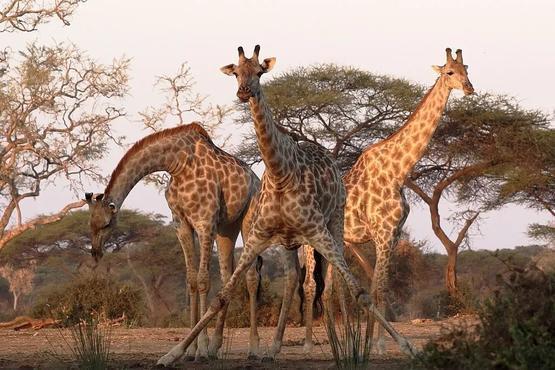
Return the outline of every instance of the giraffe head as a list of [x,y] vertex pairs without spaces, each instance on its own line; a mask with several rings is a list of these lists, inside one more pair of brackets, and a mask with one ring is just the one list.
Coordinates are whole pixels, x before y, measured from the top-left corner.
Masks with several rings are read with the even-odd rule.
[[464,94],[467,95],[474,93],[474,88],[469,80],[467,72],[468,66],[463,64],[462,50],[458,49],[456,52],[456,59],[453,60],[451,48],[446,48],[446,64],[442,66],[433,65],[432,67],[436,72],[440,74],[440,78],[444,80],[445,84],[451,89],[458,89],[463,90]]
[[117,219],[117,208],[114,203],[104,199],[104,194],[100,193],[101,194],[85,193],[85,199],[89,206],[90,212],[91,244],[92,244],[91,253],[97,263],[102,256],[104,244],[112,233],[115,227]]
[[242,47],[238,47],[239,57],[238,65],[230,64],[225,66],[220,69],[224,74],[236,76],[239,87],[237,93],[237,97],[243,102],[247,102],[249,98],[255,96],[260,91],[260,82],[259,82],[261,75],[271,70],[275,64],[276,58],[265,58],[261,64],[258,58],[260,49],[260,45],[256,45],[254,51],[252,58],[246,58]]

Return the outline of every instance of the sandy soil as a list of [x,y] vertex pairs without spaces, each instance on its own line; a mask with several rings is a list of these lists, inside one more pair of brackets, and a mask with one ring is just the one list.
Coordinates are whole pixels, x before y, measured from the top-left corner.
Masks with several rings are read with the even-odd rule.
[[[275,362],[250,361],[246,360],[249,332],[248,328],[226,330],[224,345],[230,340],[230,350],[224,354],[225,360],[206,362],[189,362],[176,365],[176,368],[215,369],[258,369],[279,368],[320,369],[333,368],[333,362],[324,327],[315,327],[316,344],[313,353],[308,355],[303,353],[304,327],[288,327],[285,334],[284,345]],[[0,369],[17,369],[44,368],[55,369],[72,367],[70,352],[66,342],[70,337],[69,332],[59,329],[44,329],[37,331],[31,329],[19,331],[0,329]],[[113,368],[122,369],[152,368],[158,359],[184,337],[189,329],[173,328],[141,328],[135,329],[113,328],[112,335]],[[430,321],[414,320],[413,322],[393,323],[396,329],[418,347],[439,334],[441,327],[448,325],[454,321]],[[397,345],[387,335],[385,356],[372,355],[372,369],[401,369],[407,366],[407,358],[401,354]],[[260,328],[261,342],[262,353],[270,346],[275,328]]]

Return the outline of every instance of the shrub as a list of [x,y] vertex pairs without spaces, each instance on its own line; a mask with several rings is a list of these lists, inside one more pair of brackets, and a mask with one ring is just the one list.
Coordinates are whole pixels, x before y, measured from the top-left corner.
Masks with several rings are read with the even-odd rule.
[[33,317],[51,317],[62,320],[65,325],[74,325],[82,320],[101,317],[109,320],[119,318],[124,314],[126,318],[126,324],[139,324],[143,316],[143,300],[140,290],[127,285],[116,282],[108,278],[92,276],[85,276],[69,283],[38,298],[38,303],[33,306],[32,313]]
[[533,266],[525,270],[513,266],[507,276],[499,277],[501,288],[479,309],[479,321],[474,327],[459,325],[444,333],[439,339],[427,344],[415,360],[414,366],[429,369],[467,369],[471,368],[520,369],[555,369],[555,294],[555,273],[545,273]]

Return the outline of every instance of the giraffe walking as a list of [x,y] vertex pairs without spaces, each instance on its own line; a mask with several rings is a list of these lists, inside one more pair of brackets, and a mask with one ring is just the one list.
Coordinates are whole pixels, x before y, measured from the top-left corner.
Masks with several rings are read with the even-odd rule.
[[[237,96],[243,102],[249,102],[261,155],[266,167],[262,180],[259,200],[255,208],[253,222],[243,253],[231,278],[212,301],[208,310],[186,338],[158,361],[158,365],[169,365],[181,356],[184,351],[215,315],[229,302],[233,289],[242,275],[254,261],[256,257],[272,244],[279,244],[288,248],[295,248],[303,244],[310,244],[337,270],[346,282],[352,295],[359,304],[378,314],[378,318],[396,335],[394,329],[379,314],[371,302],[370,297],[361,287],[348,269],[343,254],[343,218],[345,195],[345,189],[338,170],[324,150],[312,144],[298,145],[287,133],[280,130],[273,120],[269,107],[266,102],[260,86],[260,76],[271,70],[275,63],[275,58],[266,58],[260,64],[258,58],[260,48],[257,44],[252,58],[246,58],[242,47],[239,48],[239,65],[230,64],[220,69],[226,74],[236,76],[239,85]],[[413,350],[404,338],[397,336],[404,349],[409,352]]]
[[[404,181],[413,168],[417,161],[421,159],[436,129],[447,103],[450,92],[454,89],[462,90],[466,96],[475,92],[467,73],[467,66],[463,64],[462,50],[456,50],[456,60],[452,56],[452,51],[448,48],[446,52],[446,64],[442,66],[433,66],[439,77],[401,128],[383,141],[368,147],[343,178],[347,192],[344,229],[345,247],[361,265],[371,283],[371,291],[372,297],[380,312],[385,315],[385,291],[388,287],[389,268],[392,251],[398,241],[402,227],[409,213],[409,208],[402,191]],[[312,350],[312,314],[306,310],[311,309],[314,301],[315,284],[311,273],[307,270],[304,285],[306,297],[305,316],[306,328],[305,351]],[[376,249],[375,271],[364,256],[363,248],[368,247],[371,240]],[[377,352],[382,354],[385,349],[383,326],[378,326]],[[373,336],[374,319],[370,316],[367,327],[369,338]],[[313,248],[305,248],[306,259],[312,259]]]
[[[185,256],[188,289],[190,296],[191,326],[195,325],[199,318],[207,309],[207,295],[210,288],[209,267],[213,242],[217,241],[221,276],[224,285],[229,279],[233,269],[233,250],[240,230],[245,239],[249,233],[253,210],[259,188],[259,179],[245,163],[218,148],[211,140],[207,132],[196,122],[151,134],[134,144],[122,158],[113,172],[104,193],[95,195],[87,192],[86,197],[91,212],[90,221],[92,236],[92,255],[97,260],[102,257],[104,244],[116,226],[118,211],[130,191],[143,177],[157,171],[166,171],[171,177],[165,195],[176,225],[176,232]],[[209,342],[206,330],[201,333],[197,343],[193,343],[187,350],[187,358],[215,357],[222,344],[227,305],[218,317],[214,335]],[[258,341],[256,322],[256,294],[259,282],[258,272],[254,264],[247,275],[247,284],[250,300],[251,324],[251,354],[256,356]],[[194,240],[195,234],[201,250],[196,250]]]

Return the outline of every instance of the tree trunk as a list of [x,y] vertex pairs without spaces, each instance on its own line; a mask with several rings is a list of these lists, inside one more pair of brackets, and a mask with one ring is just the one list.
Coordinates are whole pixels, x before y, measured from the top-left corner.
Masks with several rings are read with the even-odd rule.
[[11,294],[13,294],[13,299],[14,297],[13,304],[13,309],[15,313],[17,310],[19,294],[18,295],[15,291]]
[[458,293],[457,284],[456,266],[458,253],[458,248],[448,248],[447,250],[448,254],[448,258],[445,270],[445,286],[450,296],[453,297]]
[[138,272],[135,268],[131,260],[129,249],[127,249],[127,262],[130,269],[135,276],[139,281],[143,287],[143,289],[145,296],[147,305],[151,314],[155,313],[155,308],[153,300],[148,285],[145,280]]

